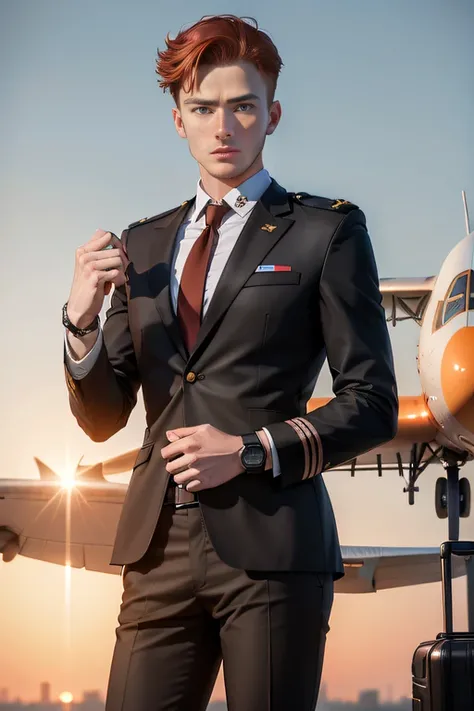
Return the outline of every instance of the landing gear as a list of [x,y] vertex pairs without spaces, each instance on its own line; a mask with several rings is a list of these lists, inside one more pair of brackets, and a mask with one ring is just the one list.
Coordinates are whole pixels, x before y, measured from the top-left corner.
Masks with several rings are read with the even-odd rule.
[[441,459],[447,474],[447,478],[438,478],[436,483],[435,496],[435,504],[436,512],[439,518],[448,518],[449,540],[459,540],[459,530],[460,518],[468,517],[470,513],[471,501],[471,496],[470,483],[466,477],[459,479],[459,468],[465,462],[459,459],[459,454],[444,448]]
[[435,497],[435,505],[436,511],[438,518],[442,519],[447,518],[448,514],[447,489],[447,479],[440,477],[436,480]]
[[460,515],[463,519],[469,517],[471,509],[471,489],[469,480],[465,477],[461,478],[459,483],[460,487]]

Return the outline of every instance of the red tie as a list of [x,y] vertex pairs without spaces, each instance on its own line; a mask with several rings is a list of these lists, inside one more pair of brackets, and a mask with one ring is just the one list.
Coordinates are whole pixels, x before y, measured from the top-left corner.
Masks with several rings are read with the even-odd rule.
[[180,323],[184,339],[189,354],[196,341],[200,325],[205,282],[212,245],[218,237],[217,230],[224,216],[230,209],[226,203],[221,205],[207,204],[206,209],[206,226],[194,244],[186,260],[180,282],[180,286],[178,294],[177,315]]

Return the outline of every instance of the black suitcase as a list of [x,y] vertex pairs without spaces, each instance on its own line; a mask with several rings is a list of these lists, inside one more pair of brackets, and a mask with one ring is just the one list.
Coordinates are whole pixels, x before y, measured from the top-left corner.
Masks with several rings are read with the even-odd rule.
[[449,541],[442,544],[440,548],[442,573],[444,632],[438,634],[435,640],[427,641],[420,644],[414,652],[412,663],[412,711],[474,711],[474,632],[459,633],[453,631],[451,554],[463,556],[474,555],[474,542]]

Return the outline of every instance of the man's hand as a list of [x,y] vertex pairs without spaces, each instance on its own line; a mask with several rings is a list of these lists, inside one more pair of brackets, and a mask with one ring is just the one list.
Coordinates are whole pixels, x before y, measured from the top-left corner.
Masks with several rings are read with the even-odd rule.
[[176,428],[167,432],[167,436],[171,443],[161,450],[162,457],[168,461],[166,469],[173,477],[176,484],[181,484],[191,492],[216,487],[232,479],[244,471],[238,453],[243,445],[242,437],[228,434],[221,431],[209,424],[183,428]]

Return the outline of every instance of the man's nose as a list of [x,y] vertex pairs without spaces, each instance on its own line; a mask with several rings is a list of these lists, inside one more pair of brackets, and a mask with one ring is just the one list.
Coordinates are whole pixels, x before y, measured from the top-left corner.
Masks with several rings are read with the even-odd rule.
[[232,136],[234,132],[233,127],[233,116],[224,110],[223,112],[218,113],[216,133],[216,137],[221,140]]

